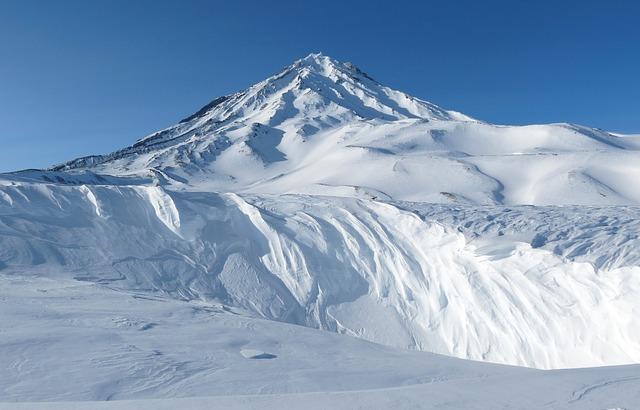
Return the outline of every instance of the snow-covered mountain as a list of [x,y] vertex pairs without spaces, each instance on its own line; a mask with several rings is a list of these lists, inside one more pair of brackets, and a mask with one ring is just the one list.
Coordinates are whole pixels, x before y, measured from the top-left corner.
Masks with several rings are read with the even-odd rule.
[[271,77],[243,91],[218,98],[178,124],[143,138],[131,146],[108,155],[81,158],[56,167],[56,171],[89,171],[101,174],[150,178],[176,189],[245,193],[281,193],[316,194],[416,201],[488,204],[640,204],[640,192],[634,187],[640,178],[640,139],[570,124],[538,125],[520,127],[498,126],[484,123],[384,86],[350,63],[341,63],[320,54],[311,54]]
[[[245,91],[218,98],[178,124],[144,138],[129,147],[107,155],[80,158],[47,170],[30,170],[0,175],[0,276],[23,283],[93,283],[117,293],[235,309],[262,318],[332,331],[395,347],[441,353],[462,358],[542,368],[555,368],[635,363],[640,361],[640,242],[640,139],[570,124],[498,127],[385,87],[355,66],[313,53]],[[8,384],[19,390],[24,362],[9,362],[17,372]],[[166,392],[175,387],[171,380],[157,389]],[[90,306],[94,288],[83,296]],[[14,336],[30,341],[30,333]],[[276,329],[296,329],[275,323]]]

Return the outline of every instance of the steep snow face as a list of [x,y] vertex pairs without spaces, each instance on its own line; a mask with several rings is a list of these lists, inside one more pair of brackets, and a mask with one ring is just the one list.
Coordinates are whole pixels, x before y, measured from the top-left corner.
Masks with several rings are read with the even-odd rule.
[[81,158],[59,166],[55,170],[82,174],[88,172],[151,180],[175,190],[218,191],[223,192],[316,194],[429,202],[486,204],[591,205],[640,203],[640,192],[633,187],[640,178],[640,143],[637,137],[616,135],[599,130],[566,124],[513,127],[487,124],[381,85],[352,64],[339,62],[319,54],[313,54],[296,62],[279,73],[243,91],[218,98],[178,124],[144,138],[132,146],[108,155]]
[[[640,361],[640,296],[640,270],[637,266],[637,224],[609,221],[608,238],[581,248],[571,248],[571,240],[599,230],[591,222],[590,215],[620,215],[625,209],[576,209],[570,222],[561,209],[549,208],[538,216],[521,207],[512,212],[523,214],[506,220],[547,219],[551,230],[562,224],[573,225],[576,230],[563,239],[556,238],[553,250],[542,247],[540,237],[526,241],[525,234],[544,230],[520,225],[502,235],[466,236],[456,228],[480,229],[485,213],[462,216],[459,222],[448,221],[426,205],[402,205],[366,200],[295,196],[258,196],[168,191],[154,186],[67,186],[24,183],[0,187],[0,268],[5,275],[25,274],[100,282],[116,288],[152,291],[187,300],[219,301],[254,312],[262,317],[344,333],[392,346],[424,350],[479,360],[547,368],[629,363]],[[606,243],[622,243],[628,240],[626,255],[612,250]],[[554,249],[567,242],[571,255]]]

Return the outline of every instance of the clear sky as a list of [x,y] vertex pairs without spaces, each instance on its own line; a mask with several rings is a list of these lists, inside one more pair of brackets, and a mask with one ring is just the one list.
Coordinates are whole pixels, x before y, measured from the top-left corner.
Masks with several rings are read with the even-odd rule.
[[383,84],[489,122],[515,124],[554,122],[573,122],[615,131],[640,134],[640,1],[525,0],[351,1],[226,1],[62,0],[58,1],[0,0],[0,171],[34,167],[43,167],[82,155],[104,153],[130,144],[140,137],[177,122],[217,96],[242,89],[274,73],[297,58],[319,51],[343,61],[352,61]]

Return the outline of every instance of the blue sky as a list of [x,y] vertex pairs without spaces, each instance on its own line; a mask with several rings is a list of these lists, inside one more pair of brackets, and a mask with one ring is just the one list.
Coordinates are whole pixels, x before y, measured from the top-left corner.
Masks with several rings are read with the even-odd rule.
[[59,1],[1,0],[0,5],[0,171],[46,166],[82,155],[104,153],[128,145],[147,134],[176,122],[217,96],[242,89],[274,73],[296,59],[317,50],[343,61],[351,61],[384,84],[489,122],[519,124],[568,121],[615,131],[640,134],[640,1],[402,1],[142,1]]

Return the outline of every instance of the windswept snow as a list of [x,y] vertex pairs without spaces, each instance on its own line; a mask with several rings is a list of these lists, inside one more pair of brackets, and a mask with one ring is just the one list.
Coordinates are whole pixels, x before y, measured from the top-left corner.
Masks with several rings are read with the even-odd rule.
[[[640,401],[640,366],[629,366],[553,371],[544,371],[474,362],[426,353],[394,349],[350,337],[252,317],[240,310],[223,305],[181,301],[144,292],[120,291],[91,283],[67,280],[3,275],[0,279],[0,321],[3,325],[0,384],[1,410],[157,409],[266,408],[270,409],[293,408],[376,408],[475,409],[502,408],[535,409],[635,408]],[[267,354],[276,356],[268,359],[259,359]]]
[[[299,407],[550,408],[634,408],[640,404],[637,366],[544,371],[503,365],[553,369],[640,363],[640,139],[571,124],[516,126],[491,125],[386,87],[355,66],[314,53],[248,89],[216,99],[181,122],[111,154],[80,158],[47,170],[28,170],[0,175],[0,365],[0,401],[46,401],[7,408],[122,408]],[[146,399],[112,404],[78,400]]]
[[4,199],[0,204],[0,256],[5,274],[28,272],[102,282],[121,289],[149,290],[187,300],[223,301],[266,318],[344,333],[392,346],[436,352],[464,358],[544,368],[573,367],[632,363],[640,360],[639,316],[640,272],[638,265],[638,210],[634,208],[591,208],[587,210],[556,208],[497,210],[493,208],[449,208],[408,203],[396,204],[365,200],[310,196],[260,196],[166,191],[159,187],[70,186],[27,184],[0,188]]

